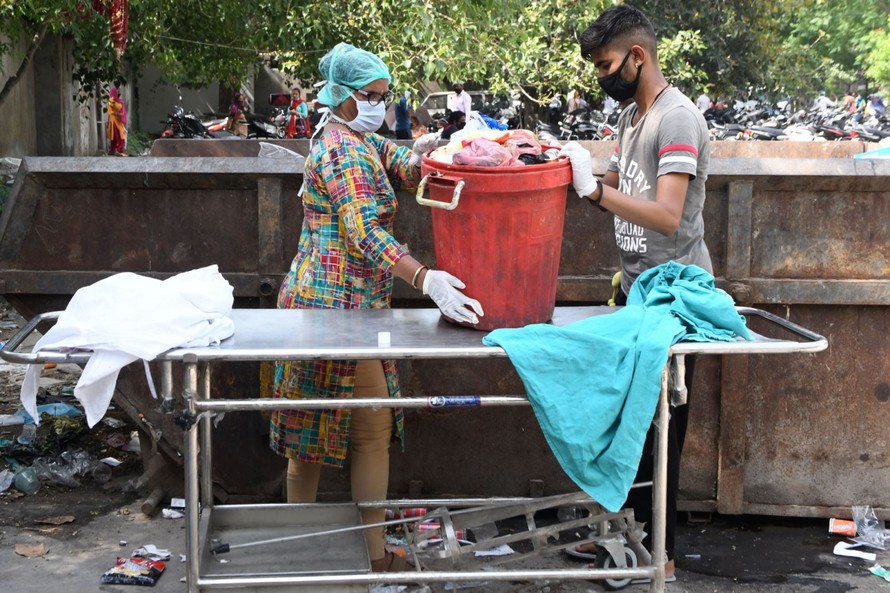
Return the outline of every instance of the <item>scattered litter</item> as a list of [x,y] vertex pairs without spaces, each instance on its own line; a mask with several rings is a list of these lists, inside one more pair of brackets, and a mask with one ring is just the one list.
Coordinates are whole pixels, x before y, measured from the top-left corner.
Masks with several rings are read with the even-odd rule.
[[868,570],[877,576],[882,578],[886,581],[890,582],[890,570],[882,567],[878,564],[876,564],[868,569]]
[[[120,428],[125,425],[125,421],[112,417],[105,417],[100,421],[105,425],[113,429]],[[73,394],[73,388],[72,391]]]
[[165,563],[161,561],[155,561],[143,558],[122,558],[118,557],[114,567],[105,572],[100,578],[100,583],[108,584],[154,586],[165,570]]
[[878,519],[872,507],[868,506],[852,506],[852,512],[853,520],[855,524],[855,529],[857,536],[853,541],[881,550],[886,550],[887,542],[890,538],[890,532],[884,528],[884,523]]
[[125,540],[121,540],[120,539],[119,544],[121,547],[125,547],[127,545],[127,541]]
[[[83,412],[70,404],[57,402],[57,403],[42,404],[37,406],[37,412],[40,417],[47,413],[49,416],[72,417],[78,417],[83,416]],[[24,419],[25,424],[34,424],[34,419],[27,411],[21,410],[15,414],[21,414]]]
[[701,554],[687,554],[686,553],[685,558],[689,560],[701,560]]
[[0,417],[0,426],[14,426],[24,424],[24,417],[19,414],[2,414]]
[[185,509],[185,498],[171,498],[169,507],[172,509]]
[[116,467],[122,464],[121,461],[113,457],[106,457],[99,460],[102,463],[111,467]]
[[171,509],[164,508],[166,509],[162,509],[162,517],[166,519],[180,519],[184,517],[184,515],[182,512]]
[[76,519],[76,517],[72,515],[63,515],[61,516],[57,516],[49,517],[42,519],[35,520],[35,523],[40,524],[57,525],[61,525],[74,522]]
[[49,370],[54,369],[57,367],[57,363],[51,362],[48,362],[44,363],[43,368],[45,370]]
[[133,551],[131,556],[136,557],[146,558],[150,560],[161,561],[165,561],[171,559],[171,554],[169,550],[157,548],[155,545],[147,544]]
[[503,556],[513,554],[516,552],[508,545],[504,544],[493,548],[475,551],[474,555],[477,557],[496,556]]
[[400,593],[406,590],[408,586],[402,585],[378,585],[371,589],[370,593]]
[[37,427],[33,423],[29,424],[25,423],[22,427],[22,433],[17,437],[16,441],[20,444],[25,445],[29,445],[33,443],[36,438],[37,432]]
[[15,543],[15,553],[21,556],[30,558],[43,557],[48,553],[48,549],[44,543],[31,544],[23,543]]
[[123,433],[118,432],[110,434],[106,437],[105,442],[107,445],[113,448],[123,450],[127,447],[130,442],[130,436]]
[[876,557],[876,553],[865,552],[854,549],[859,547],[863,544],[855,543],[838,542],[835,546],[833,553],[840,556],[860,558],[869,561],[875,561]]
[[0,493],[7,491],[13,483],[15,475],[11,470],[7,469],[0,471]]
[[855,521],[835,518],[831,518],[829,522],[829,533],[849,537],[856,537],[856,527],[854,522]]
[[184,554],[180,554],[180,561],[181,563],[185,563],[187,560],[187,556]]

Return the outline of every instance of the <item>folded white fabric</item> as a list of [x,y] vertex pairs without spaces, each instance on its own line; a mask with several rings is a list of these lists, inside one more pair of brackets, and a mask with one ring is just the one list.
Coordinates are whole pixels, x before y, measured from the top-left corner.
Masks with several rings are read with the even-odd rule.
[[[219,274],[216,264],[207,267],[185,272],[164,280],[159,280],[131,273],[116,274],[77,291],[52,328],[35,345],[32,351],[85,349],[93,352],[75,388],[75,396],[84,406],[89,427],[95,425],[104,415],[109,405],[120,369],[137,359],[152,360],[158,355],[174,347],[199,347],[217,344],[234,333],[234,324],[230,317],[233,303],[233,287]],[[26,411],[39,422],[36,406],[37,387],[41,365],[29,365],[22,387],[21,400]]]

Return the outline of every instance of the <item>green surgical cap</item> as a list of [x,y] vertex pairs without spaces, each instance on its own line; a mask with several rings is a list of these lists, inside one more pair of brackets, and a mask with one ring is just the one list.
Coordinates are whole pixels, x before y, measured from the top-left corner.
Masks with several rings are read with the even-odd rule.
[[342,41],[322,58],[319,64],[319,70],[321,74],[327,81],[319,93],[318,98],[319,102],[330,107],[334,107],[340,104],[352,94],[355,89],[359,89],[376,80],[385,79],[390,82],[391,78],[388,68],[379,57],[370,52],[355,47]]

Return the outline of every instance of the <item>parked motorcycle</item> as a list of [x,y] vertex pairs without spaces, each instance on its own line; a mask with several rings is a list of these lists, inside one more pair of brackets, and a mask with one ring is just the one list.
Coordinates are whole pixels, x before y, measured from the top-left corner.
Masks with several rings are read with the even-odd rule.
[[175,105],[172,113],[168,114],[165,124],[165,128],[161,134],[161,138],[205,138],[209,137],[207,130],[197,117],[190,113],[188,113],[179,105]]

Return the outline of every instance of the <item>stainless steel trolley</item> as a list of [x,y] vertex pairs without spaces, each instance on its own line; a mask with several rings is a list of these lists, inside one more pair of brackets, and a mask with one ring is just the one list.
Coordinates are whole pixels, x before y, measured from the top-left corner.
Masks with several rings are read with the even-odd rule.
[[[434,359],[506,357],[504,349],[482,345],[482,333],[444,323],[435,309],[350,310],[278,310],[234,309],[235,334],[217,347],[174,349],[161,355],[163,408],[173,414],[173,363],[181,363],[184,375],[180,419],[185,428],[184,455],[187,522],[186,529],[188,592],[216,589],[277,592],[287,589],[361,591],[376,583],[403,583],[531,580],[549,578],[572,580],[651,578],[650,592],[664,591],[664,562],[651,562],[649,566],[627,567],[621,559],[612,568],[557,570],[510,570],[498,571],[426,570],[397,573],[372,573],[366,560],[350,564],[343,558],[328,558],[328,563],[313,562],[309,570],[296,570],[293,565],[275,569],[282,559],[264,563],[259,544],[291,540],[296,551],[302,539],[324,534],[363,551],[356,505],[213,505],[211,449],[212,416],[222,412],[248,410],[375,407],[427,408],[529,405],[525,396],[473,396],[357,399],[353,400],[274,400],[268,399],[214,400],[209,386],[213,362],[343,359]],[[823,351],[827,346],[826,338],[762,310],[739,307],[739,314],[760,318],[798,339],[757,337],[753,342],[676,343],[662,375],[662,386],[654,421],[658,429],[655,447],[655,472],[653,484],[652,558],[664,558],[665,538],[667,421],[670,404],[684,403],[683,367],[686,354],[763,354]],[[67,353],[44,351],[37,354],[15,352],[25,339],[42,321],[55,319],[59,312],[35,316],[0,352],[6,361],[33,364],[88,361],[89,352]],[[503,499],[396,500],[361,503],[366,506],[495,507],[499,505],[533,504],[534,499]],[[557,307],[551,323],[560,326],[589,317],[615,312],[612,307]],[[227,549],[246,548],[240,561],[232,561],[223,569],[211,559],[221,546]],[[587,521],[603,524],[617,515],[601,515]],[[218,542],[220,531],[232,537],[232,545]],[[280,534],[277,539],[262,541],[261,535]],[[558,502],[585,504],[568,496]],[[453,518],[445,511],[440,516],[450,525]],[[245,539],[259,540],[239,545],[236,540]],[[304,521],[308,510],[313,520]]]

